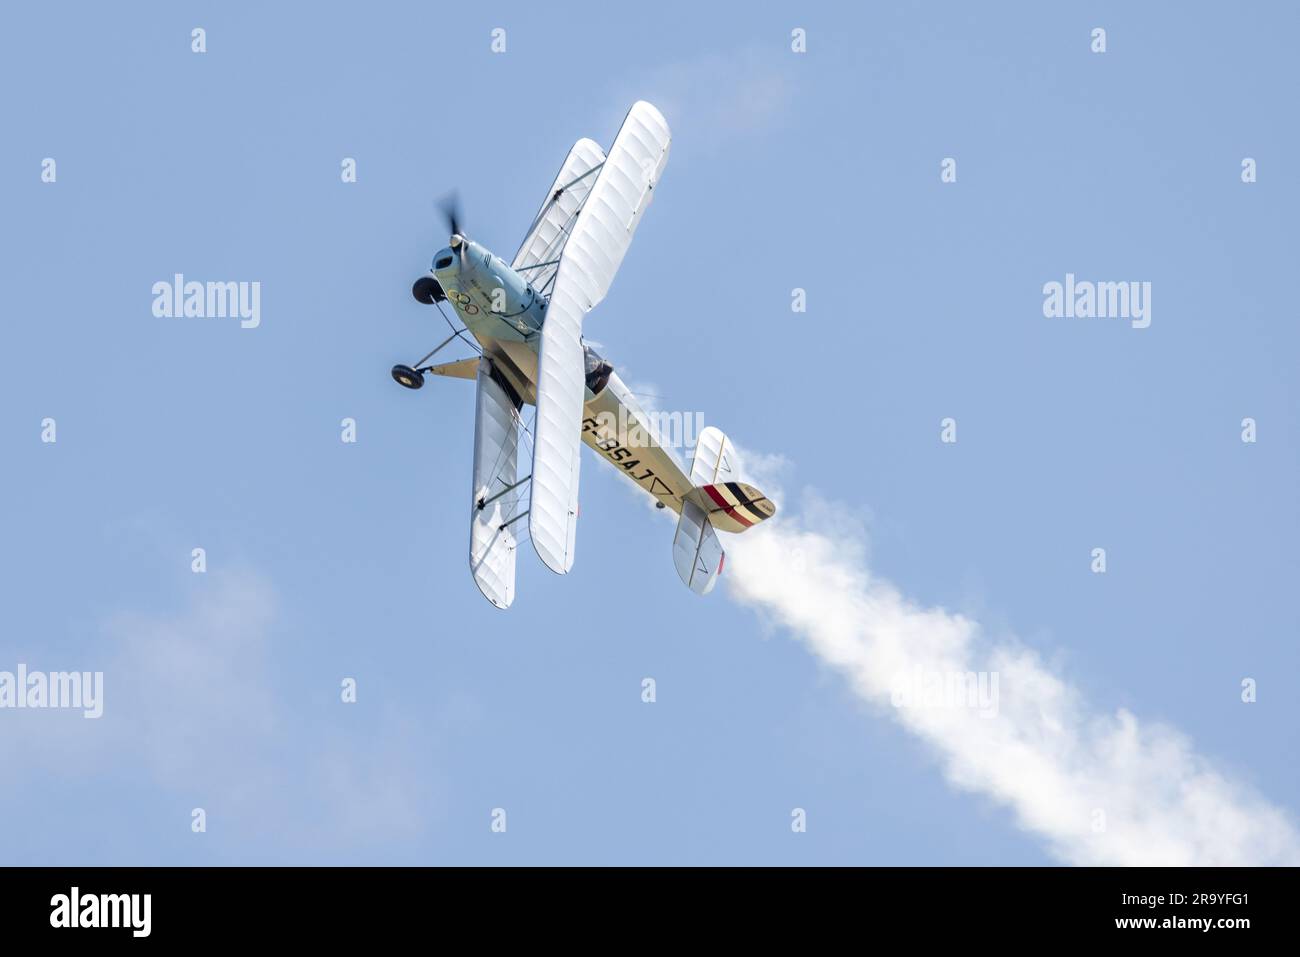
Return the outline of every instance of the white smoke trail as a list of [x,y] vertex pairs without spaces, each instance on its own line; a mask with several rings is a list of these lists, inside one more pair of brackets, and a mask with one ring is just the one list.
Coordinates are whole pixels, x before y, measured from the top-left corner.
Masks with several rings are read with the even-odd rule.
[[[871,573],[860,537],[841,528],[827,532],[787,513],[742,536],[727,536],[728,566],[724,578],[731,596],[793,632],[821,659],[842,673],[858,696],[893,717],[933,749],[953,786],[986,795],[1011,808],[1019,825],[1044,839],[1050,853],[1066,862],[1085,865],[1219,865],[1300,863],[1300,838],[1285,814],[1253,791],[1216,771],[1174,727],[1141,721],[1124,709],[1108,715],[1093,709],[1032,650],[1010,641],[993,641],[982,635],[977,622],[942,609],[918,607]],[[996,713],[941,701],[899,698],[899,677],[960,675],[975,672],[996,675]]]

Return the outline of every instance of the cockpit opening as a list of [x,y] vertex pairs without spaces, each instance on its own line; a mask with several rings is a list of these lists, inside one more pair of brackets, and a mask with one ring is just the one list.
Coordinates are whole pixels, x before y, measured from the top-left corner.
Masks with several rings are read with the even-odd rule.
[[595,395],[599,395],[606,387],[613,372],[612,365],[595,352],[591,347],[584,344],[585,360],[585,376],[587,388]]

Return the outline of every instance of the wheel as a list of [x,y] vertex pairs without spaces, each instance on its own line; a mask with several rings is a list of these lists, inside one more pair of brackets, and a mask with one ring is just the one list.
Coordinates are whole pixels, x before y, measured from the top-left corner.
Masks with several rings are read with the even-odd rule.
[[398,384],[413,390],[420,389],[424,383],[424,378],[421,372],[405,365],[399,364],[392,368],[391,375]]
[[438,281],[431,276],[422,276],[416,280],[412,287],[412,293],[415,299],[423,304],[430,305],[438,302],[445,301],[446,297]]

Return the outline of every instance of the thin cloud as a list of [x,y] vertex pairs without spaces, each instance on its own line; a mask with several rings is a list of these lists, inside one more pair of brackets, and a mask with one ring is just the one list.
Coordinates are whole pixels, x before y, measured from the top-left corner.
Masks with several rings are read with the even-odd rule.
[[[311,703],[312,695],[294,687],[271,656],[280,614],[274,588],[258,575],[211,573],[189,606],[173,614],[120,613],[106,622],[97,652],[104,675],[104,714],[99,720],[84,720],[79,712],[15,712],[20,733],[0,740],[0,758],[7,764],[85,781],[126,769],[176,799],[178,827],[188,827],[190,807],[204,807],[213,831],[242,838],[242,842],[214,841],[213,848],[255,846],[257,858],[295,850],[402,845],[423,832],[430,813],[429,754],[415,748],[418,731],[392,707],[381,710],[377,726],[364,733],[339,725],[310,724],[292,702]],[[5,800],[21,802],[36,792],[20,787],[10,789]]]
[[674,130],[674,154],[696,151],[709,155],[736,141],[755,136],[778,126],[796,98],[797,86],[790,64],[794,57],[780,45],[769,48],[750,46],[727,52],[712,52],[662,65],[620,90],[617,101],[623,111],[634,99],[649,99],[662,111]]

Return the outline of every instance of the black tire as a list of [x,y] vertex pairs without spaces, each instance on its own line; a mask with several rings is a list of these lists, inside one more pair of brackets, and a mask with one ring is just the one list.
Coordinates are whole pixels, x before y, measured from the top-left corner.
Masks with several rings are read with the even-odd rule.
[[398,384],[413,390],[419,390],[424,385],[424,377],[421,372],[403,364],[398,364],[392,368],[391,375]]
[[437,280],[429,276],[422,276],[415,281],[412,287],[412,295],[418,301],[426,305],[431,305],[437,302],[445,301],[445,294]]

